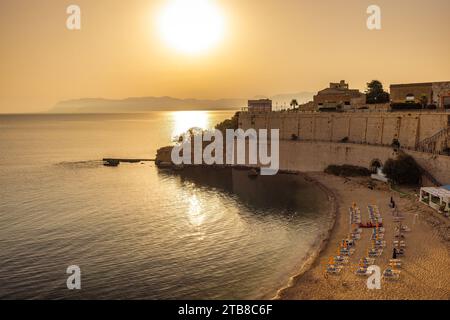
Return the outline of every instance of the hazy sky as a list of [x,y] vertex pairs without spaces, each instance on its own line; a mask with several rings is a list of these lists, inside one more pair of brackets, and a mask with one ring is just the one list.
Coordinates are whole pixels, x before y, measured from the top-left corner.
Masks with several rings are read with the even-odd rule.
[[[162,9],[170,0],[0,0],[0,112],[35,112],[47,110],[59,100],[88,97],[121,98],[133,96],[171,96],[183,98],[193,97],[200,98],[247,97],[304,91],[316,91],[327,86],[330,81],[348,80],[351,86],[363,90],[367,81],[377,78],[385,84],[396,83],[450,80],[450,0],[214,0],[225,18],[225,34],[217,46],[199,54],[185,54],[171,48],[163,40],[156,22]],[[367,7],[372,4],[380,5],[382,12],[382,30],[370,31],[366,28]],[[81,7],[81,31],[71,31],[66,28],[66,9],[72,3]]]

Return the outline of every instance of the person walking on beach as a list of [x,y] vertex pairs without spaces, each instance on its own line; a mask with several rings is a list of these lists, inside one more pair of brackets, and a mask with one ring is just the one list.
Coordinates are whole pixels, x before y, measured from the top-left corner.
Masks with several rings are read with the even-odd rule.
[[392,196],[391,195],[389,207],[393,209],[397,208],[396,207],[396,204]]
[[397,258],[397,251],[395,247],[393,250],[393,254],[392,258],[395,259]]

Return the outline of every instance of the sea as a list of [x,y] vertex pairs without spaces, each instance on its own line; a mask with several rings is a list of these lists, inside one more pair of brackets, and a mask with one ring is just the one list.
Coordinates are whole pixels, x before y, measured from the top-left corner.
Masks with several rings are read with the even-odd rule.
[[[132,158],[154,158],[158,148],[172,144],[175,137],[193,127],[207,129],[232,116],[233,111],[180,111],[130,114],[63,114],[0,115],[0,299],[269,299],[296,274],[329,225],[330,220],[328,198],[316,185],[305,180],[301,175],[286,174],[252,177],[243,169],[188,168],[180,171],[158,169],[153,162],[122,163],[117,167],[105,167],[101,159],[105,157]],[[80,271],[80,289],[71,290],[67,287],[69,266],[77,266]]]

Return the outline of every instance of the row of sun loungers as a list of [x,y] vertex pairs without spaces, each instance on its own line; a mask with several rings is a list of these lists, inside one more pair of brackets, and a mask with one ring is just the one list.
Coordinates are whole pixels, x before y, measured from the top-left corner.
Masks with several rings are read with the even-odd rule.
[[[404,232],[411,232],[411,229],[405,225],[402,224],[405,218],[402,216],[397,214],[392,217],[394,222],[398,223],[394,230],[394,234],[393,247],[396,252],[396,256],[400,257],[404,256],[405,252],[406,244]],[[389,280],[399,280],[401,272],[399,269],[401,269],[403,265],[402,260],[398,259],[389,259],[389,266],[384,270],[383,274],[383,278]]]
[[[349,258],[355,251],[356,241],[361,239],[362,230],[361,225],[361,214],[359,208],[354,204],[349,209],[351,230],[348,237],[340,241],[336,256],[330,258],[326,268],[326,273],[336,275],[341,273],[345,266],[349,264]],[[382,217],[377,206],[373,205],[368,205],[369,221],[366,225],[367,227],[371,226],[372,231],[370,236],[371,244],[365,257],[360,259],[355,271],[356,276],[369,276],[367,271],[368,267],[375,264],[375,260],[381,256],[386,247],[385,234],[385,229],[382,225]],[[395,216],[393,220],[399,223],[394,232],[394,237],[393,246],[396,250],[396,256],[402,256],[405,254],[406,243],[404,233],[411,231],[407,226],[401,224],[404,218],[401,216]],[[402,266],[402,259],[389,259],[389,264],[383,272],[383,279],[390,280],[399,280]]]
[[[405,253],[406,243],[404,239],[404,232],[408,232],[411,230],[406,226],[402,226],[401,222],[404,218],[400,216],[394,217],[394,222],[399,222],[399,225],[395,227],[394,234],[393,247],[396,252],[396,257],[402,257]],[[403,266],[402,260],[398,259],[389,259],[389,266],[384,270],[383,274],[383,278],[387,280],[399,280],[401,272],[399,269]]]
[[359,260],[359,265],[355,272],[356,276],[368,276],[367,268],[375,263],[375,259],[381,256],[383,252],[383,248],[386,247],[386,241],[384,241],[384,236],[385,228],[381,227],[382,221],[381,215],[377,206],[368,205],[369,220],[369,224],[373,226],[371,236],[370,234],[371,242],[371,247],[368,247],[366,257]]
[[355,250],[356,241],[361,238],[362,229],[358,227],[361,222],[361,215],[360,210],[354,203],[353,206],[349,208],[350,224],[353,228],[352,228],[350,233],[346,239],[342,239],[339,245],[336,256],[330,258],[328,263],[326,267],[326,273],[335,275],[340,273],[344,267],[349,261],[349,257],[354,254]]

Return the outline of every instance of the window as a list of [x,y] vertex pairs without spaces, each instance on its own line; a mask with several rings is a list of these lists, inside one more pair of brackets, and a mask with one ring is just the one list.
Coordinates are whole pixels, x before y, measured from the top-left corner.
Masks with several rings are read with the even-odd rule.
[[409,102],[413,102],[415,101],[415,97],[414,94],[410,93],[406,95],[406,101]]

